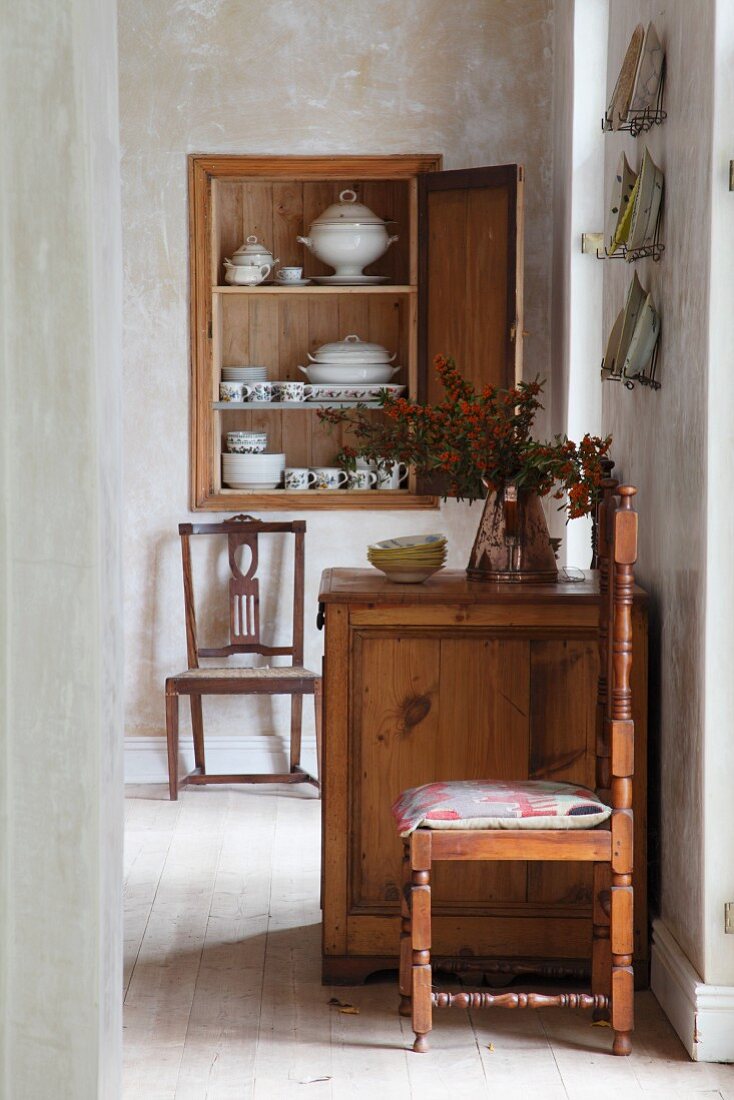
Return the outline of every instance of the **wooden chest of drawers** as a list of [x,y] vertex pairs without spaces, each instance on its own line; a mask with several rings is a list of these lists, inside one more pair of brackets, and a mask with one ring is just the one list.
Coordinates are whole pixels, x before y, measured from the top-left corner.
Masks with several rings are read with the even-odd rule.
[[[323,767],[323,981],[356,982],[374,971],[398,965],[400,846],[389,807],[402,789],[435,780],[483,778],[551,778],[594,786],[598,592],[595,574],[576,584],[502,586],[467,582],[464,572],[444,571],[423,585],[395,585],[373,570],[334,569],[324,572],[320,597],[325,617],[325,709]],[[526,968],[559,976],[587,971],[591,939],[590,866],[561,864],[438,864],[434,879],[434,956],[448,968],[481,967],[487,973],[522,973]],[[635,847],[636,967],[643,982],[647,975],[646,830],[647,619],[645,594],[637,589],[634,610],[633,696],[636,728]]]

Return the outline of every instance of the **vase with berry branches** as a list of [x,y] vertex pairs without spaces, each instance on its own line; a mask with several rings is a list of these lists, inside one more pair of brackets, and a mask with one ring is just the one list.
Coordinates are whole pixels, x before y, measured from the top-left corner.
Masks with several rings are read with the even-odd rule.
[[364,408],[320,410],[319,416],[328,423],[348,426],[356,445],[342,449],[348,456],[379,462],[387,455],[416,469],[419,474],[442,474],[446,496],[472,500],[485,498],[484,510],[466,572],[477,580],[552,581],[558,576],[554,552],[540,498],[551,495],[571,520],[589,513],[596,504],[604,471],[602,462],[612,440],[586,434],[578,444],[559,434],[548,442],[535,439],[531,433],[536,413],[541,407],[542,381],[522,381],[506,389],[490,386],[478,390],[462,376],[453,359],[440,356],[434,363],[445,396],[436,404],[415,403],[385,391],[379,401],[383,416],[376,418]]

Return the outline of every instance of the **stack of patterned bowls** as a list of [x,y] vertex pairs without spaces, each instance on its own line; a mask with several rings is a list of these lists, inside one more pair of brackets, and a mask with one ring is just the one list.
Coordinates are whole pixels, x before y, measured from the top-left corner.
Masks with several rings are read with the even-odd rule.
[[223,453],[222,458],[222,480],[225,485],[232,488],[259,491],[264,491],[279,488],[282,484],[286,458],[285,454],[261,453]]
[[442,534],[430,534],[398,537],[373,544],[368,547],[367,556],[370,563],[385,574],[389,580],[399,583],[420,583],[442,568],[446,559],[447,540]]

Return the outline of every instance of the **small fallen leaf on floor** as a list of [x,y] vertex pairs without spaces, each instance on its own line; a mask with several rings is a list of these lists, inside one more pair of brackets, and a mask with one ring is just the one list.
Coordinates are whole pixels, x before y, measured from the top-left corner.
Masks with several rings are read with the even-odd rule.
[[332,1076],[322,1076],[318,1077],[303,1079],[297,1083],[303,1084],[307,1084],[325,1082],[332,1080]]
[[611,1028],[611,1023],[606,1020],[599,1020],[597,1021],[593,1021],[591,1024],[592,1027],[600,1027]]
[[336,997],[331,997],[327,1003],[330,1006],[344,1008],[352,1007],[348,1002],[344,1002]]
[[345,1005],[339,1008],[340,1013],[345,1014],[353,1014],[355,1015],[360,1014],[360,1009],[352,1005]]
[[494,1044],[490,1042],[487,1046],[487,1050],[490,1052],[494,1052]]

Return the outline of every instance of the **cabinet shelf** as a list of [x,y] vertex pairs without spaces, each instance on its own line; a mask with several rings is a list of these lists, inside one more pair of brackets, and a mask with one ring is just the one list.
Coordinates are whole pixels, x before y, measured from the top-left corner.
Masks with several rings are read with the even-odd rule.
[[223,486],[219,491],[217,500],[208,501],[203,505],[204,510],[221,510],[223,504],[225,508],[273,508],[285,511],[320,510],[325,508],[341,510],[366,509],[395,510],[436,509],[439,497],[417,494],[408,490],[350,490],[346,489],[290,491],[279,489],[266,491],[233,489]]
[[303,287],[289,287],[264,284],[253,287],[239,286],[223,286],[217,285],[212,287],[212,293],[216,295],[242,295],[256,297],[262,295],[293,296],[318,296],[353,295],[357,294],[362,295],[411,295],[417,293],[417,286],[388,284],[368,286],[353,285],[349,286],[322,286],[318,285]]

